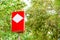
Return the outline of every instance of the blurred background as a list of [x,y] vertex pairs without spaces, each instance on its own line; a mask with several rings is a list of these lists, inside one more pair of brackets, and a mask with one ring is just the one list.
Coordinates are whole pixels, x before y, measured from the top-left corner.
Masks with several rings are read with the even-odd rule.
[[[26,29],[24,33],[20,33],[21,40],[60,40],[60,0],[30,0],[31,1],[30,4],[27,4],[28,3],[22,2],[22,0],[0,0],[0,40],[17,40],[18,37],[18,34],[17,33],[13,33],[11,32],[11,16],[13,11],[22,10],[24,8],[25,9],[26,20],[25,23],[27,23],[25,24]],[[26,9],[24,7],[26,7],[28,5],[29,8],[26,8]],[[29,0],[26,0],[29,1]],[[23,1],[24,1],[24,0]],[[29,3],[29,2],[28,2]]]

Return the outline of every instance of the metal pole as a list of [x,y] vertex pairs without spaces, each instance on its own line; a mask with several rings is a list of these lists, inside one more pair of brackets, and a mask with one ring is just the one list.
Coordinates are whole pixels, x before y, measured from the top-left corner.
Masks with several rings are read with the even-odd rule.
[[20,38],[20,34],[18,32],[18,40],[22,40]]

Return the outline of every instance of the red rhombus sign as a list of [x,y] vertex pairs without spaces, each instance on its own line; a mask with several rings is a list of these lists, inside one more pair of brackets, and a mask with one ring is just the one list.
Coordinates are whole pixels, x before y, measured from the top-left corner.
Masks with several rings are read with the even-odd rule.
[[15,11],[17,12],[13,12],[12,15],[12,32],[24,32],[25,30],[25,18],[24,20],[25,16],[24,11]]

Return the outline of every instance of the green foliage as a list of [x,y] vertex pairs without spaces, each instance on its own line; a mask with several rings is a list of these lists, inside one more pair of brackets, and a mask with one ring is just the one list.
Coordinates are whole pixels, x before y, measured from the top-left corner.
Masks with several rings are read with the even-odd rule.
[[11,13],[14,11],[21,10],[26,4],[22,2],[19,0],[13,1],[15,0],[0,0],[0,40],[16,40],[18,35],[16,33],[12,33],[11,30]]
[[[48,0],[37,0],[39,1],[35,0],[32,0],[32,5],[31,9],[27,10],[25,14],[27,15],[28,14],[30,15],[28,16],[27,17],[28,20],[25,25],[26,27],[26,29],[24,33],[22,34],[23,33],[20,34],[21,38],[21,40],[60,40],[59,37],[60,39],[60,0],[54,0],[56,1]],[[13,11],[22,10],[23,7],[27,5],[26,4],[21,2],[20,0],[14,0],[16,1],[12,0],[0,0],[0,40],[17,40],[18,36],[18,34],[16,33],[12,33],[11,30],[11,14]]]

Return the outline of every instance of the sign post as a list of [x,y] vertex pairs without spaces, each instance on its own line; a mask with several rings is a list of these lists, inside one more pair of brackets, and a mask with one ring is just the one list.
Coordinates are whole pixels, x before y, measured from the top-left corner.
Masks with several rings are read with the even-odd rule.
[[18,40],[22,40],[20,38],[20,34],[18,32]]
[[20,36],[19,33],[22,33],[25,31],[25,15],[24,11],[15,11],[17,12],[12,12],[12,29],[11,27],[12,31],[13,32],[14,32],[18,33],[18,40],[20,40]]

